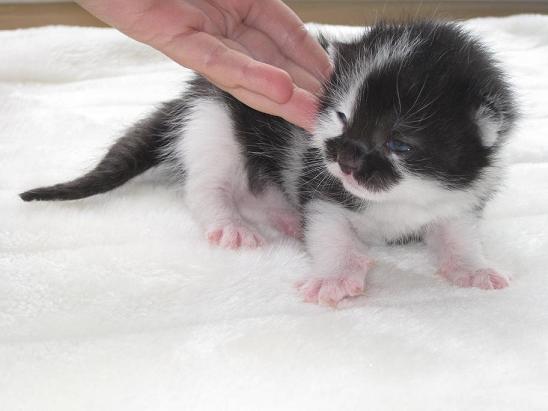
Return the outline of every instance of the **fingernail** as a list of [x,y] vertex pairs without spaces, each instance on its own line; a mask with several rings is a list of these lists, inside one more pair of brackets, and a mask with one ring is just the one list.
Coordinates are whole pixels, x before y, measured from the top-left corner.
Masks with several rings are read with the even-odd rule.
[[322,70],[322,74],[324,78],[324,81],[329,79],[331,76],[333,72],[334,68],[332,64],[330,63]]
[[314,86],[313,90],[310,90],[315,96],[319,98],[323,96],[325,89],[324,91],[324,87],[322,83],[318,82],[317,84],[314,84]]
[[293,107],[288,114],[287,120],[310,132],[314,131],[314,126],[319,105],[319,99],[310,92],[296,87],[294,94],[294,101],[292,105]]

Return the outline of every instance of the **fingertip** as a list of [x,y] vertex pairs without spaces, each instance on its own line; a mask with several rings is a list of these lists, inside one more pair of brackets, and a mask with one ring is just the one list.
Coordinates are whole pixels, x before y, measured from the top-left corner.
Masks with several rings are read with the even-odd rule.
[[292,104],[289,105],[286,119],[296,125],[310,132],[314,131],[315,122],[319,106],[319,99],[315,96],[307,91],[302,89],[296,88],[293,93]]
[[242,80],[241,85],[251,91],[262,95],[272,101],[278,104],[285,104],[291,100],[294,92],[294,83],[289,73],[279,68],[262,63],[258,63],[253,69],[247,69]]
[[293,80],[287,71],[279,70],[278,77],[274,79],[271,79],[271,83],[272,95],[266,97],[270,97],[275,102],[280,104],[284,104],[288,102],[292,98],[294,91],[294,85]]

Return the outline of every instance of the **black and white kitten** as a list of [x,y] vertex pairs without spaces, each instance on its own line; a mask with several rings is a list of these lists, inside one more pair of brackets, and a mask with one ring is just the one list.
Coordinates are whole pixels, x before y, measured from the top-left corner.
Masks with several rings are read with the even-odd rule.
[[311,275],[297,285],[305,301],[334,305],[346,297],[363,294],[366,276],[372,265],[367,244],[403,242],[422,238],[438,257],[440,274],[458,286],[496,289],[508,286],[508,278],[491,267],[482,254],[477,229],[483,207],[495,191],[502,176],[497,156],[516,118],[513,98],[504,77],[485,48],[455,24],[423,22],[397,24],[377,24],[355,41],[337,42],[320,35],[320,40],[332,58],[335,67],[321,104],[315,131],[311,134],[281,119],[252,110],[198,75],[180,98],[166,103],[150,117],[136,124],[111,149],[93,171],[73,181],[22,193],[22,200],[73,200],[109,191],[158,163],[168,164],[185,185],[188,206],[212,244],[227,248],[256,247],[266,242],[257,227],[265,223],[291,236],[302,236],[312,260]]

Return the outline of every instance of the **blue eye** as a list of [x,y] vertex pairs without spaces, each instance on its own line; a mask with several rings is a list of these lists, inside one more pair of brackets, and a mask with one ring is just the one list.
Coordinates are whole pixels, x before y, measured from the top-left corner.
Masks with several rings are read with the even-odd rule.
[[411,151],[412,147],[408,144],[396,139],[391,139],[387,141],[386,145],[388,149],[389,150],[396,153],[405,153]]
[[345,114],[341,112],[337,112],[337,115],[339,119],[342,123],[345,128],[346,128],[348,124],[348,120]]

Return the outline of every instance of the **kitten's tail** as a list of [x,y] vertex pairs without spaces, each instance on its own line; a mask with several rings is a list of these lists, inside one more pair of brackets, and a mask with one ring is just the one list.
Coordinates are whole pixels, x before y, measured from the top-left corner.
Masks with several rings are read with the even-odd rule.
[[39,200],[43,201],[60,200],[75,200],[106,192],[118,187],[129,180],[161,162],[162,158],[161,153],[171,126],[169,120],[176,108],[175,102],[169,102],[148,118],[139,122],[127,131],[109,150],[105,156],[93,170],[75,180],[47,187],[33,189],[20,194],[21,199],[25,201]]

